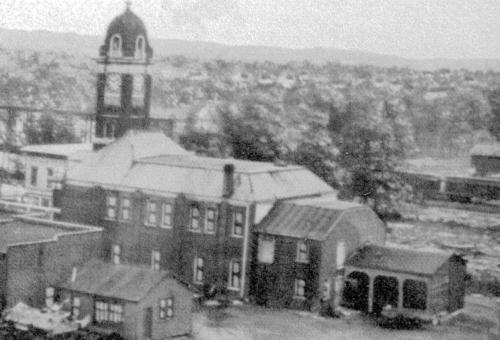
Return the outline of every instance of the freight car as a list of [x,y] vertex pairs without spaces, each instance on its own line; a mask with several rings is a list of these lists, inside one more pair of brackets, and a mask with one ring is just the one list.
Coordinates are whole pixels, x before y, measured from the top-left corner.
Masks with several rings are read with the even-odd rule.
[[463,203],[469,203],[475,200],[489,201],[492,200],[500,200],[500,178],[488,177],[456,176],[452,176],[442,177],[435,175],[412,172],[399,172],[398,174],[401,180],[412,187],[415,193],[425,199],[446,200],[457,201]]

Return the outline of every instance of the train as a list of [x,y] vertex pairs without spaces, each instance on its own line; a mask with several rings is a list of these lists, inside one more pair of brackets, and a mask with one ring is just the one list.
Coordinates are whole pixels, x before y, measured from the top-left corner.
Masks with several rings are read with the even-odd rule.
[[467,176],[443,176],[407,171],[401,171],[397,173],[403,182],[411,186],[415,194],[420,195],[423,199],[438,200],[448,200],[463,203],[470,203],[476,201],[489,201],[500,200],[500,178],[491,177]]

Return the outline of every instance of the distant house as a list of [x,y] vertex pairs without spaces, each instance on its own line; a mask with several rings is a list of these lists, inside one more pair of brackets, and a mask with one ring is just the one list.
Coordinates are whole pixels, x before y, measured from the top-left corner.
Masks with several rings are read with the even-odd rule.
[[370,208],[359,204],[341,201],[332,196],[290,200],[278,202],[264,219],[254,230],[254,271],[251,294],[257,303],[269,306],[316,310],[320,308],[325,311],[334,309],[339,303],[342,290],[344,263],[347,257],[366,243],[384,244],[386,231],[383,223]]
[[372,245],[359,248],[346,262],[345,269],[346,284],[344,290],[343,303],[354,308],[377,313],[387,306],[399,311],[413,311],[426,312],[433,314],[443,311],[451,312],[464,307],[466,263],[462,257],[440,252],[427,252]]
[[161,340],[191,333],[191,321],[192,295],[185,287],[180,284],[167,272],[134,266],[106,263],[97,260],[93,260],[74,270],[72,277],[58,286],[58,294],[61,301],[70,301],[72,317],[77,320],[90,316],[91,324],[88,328],[95,331],[105,333],[116,333],[127,339],[142,339]]
[[75,156],[84,152],[90,152],[92,149],[92,144],[46,144],[42,145],[29,145],[20,149],[23,156],[25,169],[25,186],[26,190],[25,197],[25,202],[35,205],[47,206],[52,206],[52,193],[54,189],[60,189],[67,170],[73,163],[70,159],[75,160]]
[[100,256],[101,248],[102,230],[96,227],[71,223],[51,221],[29,217],[6,217],[0,223],[0,306],[12,306],[19,302],[23,302],[36,307],[42,306],[53,301],[54,291],[50,287],[66,279],[71,272],[72,267],[79,265],[91,258]]

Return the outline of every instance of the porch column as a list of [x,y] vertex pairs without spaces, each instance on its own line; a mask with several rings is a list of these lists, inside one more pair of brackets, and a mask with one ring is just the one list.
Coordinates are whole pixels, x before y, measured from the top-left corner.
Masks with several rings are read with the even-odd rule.
[[367,274],[369,278],[369,282],[368,299],[368,312],[371,313],[373,312],[373,302],[374,284],[374,278],[370,275],[367,272]]
[[401,310],[403,307],[403,280],[397,278],[398,282],[398,304],[397,308]]

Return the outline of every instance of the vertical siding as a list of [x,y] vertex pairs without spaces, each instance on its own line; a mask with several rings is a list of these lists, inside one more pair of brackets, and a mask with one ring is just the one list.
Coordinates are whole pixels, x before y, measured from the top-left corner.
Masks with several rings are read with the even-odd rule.
[[434,313],[440,312],[448,309],[449,301],[449,278],[448,274],[449,268],[449,261],[447,261],[435,274],[430,281],[428,287],[428,303],[427,310]]
[[449,269],[448,273],[449,277],[449,303],[447,307],[448,311],[451,312],[464,307],[465,290],[466,264],[465,260],[459,256],[453,255],[449,261]]
[[[153,340],[162,340],[166,338],[189,334],[192,332],[192,295],[187,289],[173,280],[168,279],[164,281],[150,292],[139,304],[136,311],[137,319],[137,334],[144,335],[144,312],[146,308],[151,307],[153,311]],[[170,319],[160,319],[160,315],[159,302],[161,298],[174,297],[174,317]]]

